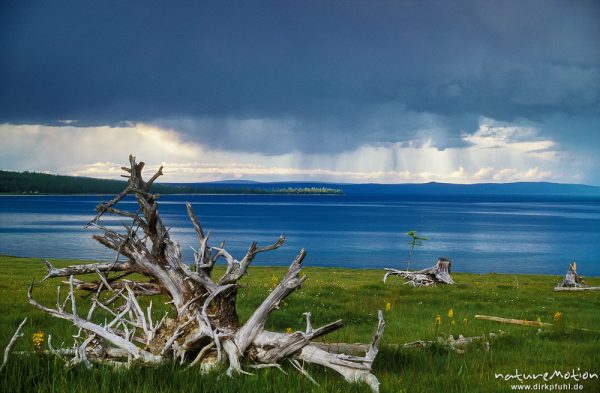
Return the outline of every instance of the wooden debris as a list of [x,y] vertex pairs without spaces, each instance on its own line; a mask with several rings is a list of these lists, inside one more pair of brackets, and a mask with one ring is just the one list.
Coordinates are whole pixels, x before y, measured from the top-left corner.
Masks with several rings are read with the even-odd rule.
[[[303,362],[314,363],[333,369],[349,381],[367,383],[376,393],[379,383],[371,371],[385,324],[381,311],[372,343],[365,347],[362,357],[328,352],[311,344],[313,340],[343,327],[341,319],[313,329],[308,312],[306,331],[289,333],[265,331],[266,320],[285,298],[300,288],[306,278],[301,271],[306,252],[301,249],[282,279],[244,323],[240,320],[237,313],[239,283],[258,254],[275,250],[284,244],[285,236],[281,236],[272,244],[261,247],[254,241],[239,261],[223,247],[209,246],[209,233],[205,232],[190,203],[186,204],[187,212],[196,233],[198,244],[193,263],[185,263],[180,248],[161,219],[157,202],[159,195],[150,193],[150,186],[162,173],[162,166],[148,182],[142,179],[143,164],[130,155],[128,167],[124,167],[128,181],[126,188],[109,202],[101,202],[96,208],[97,215],[87,224],[100,230],[92,238],[117,254],[112,262],[55,268],[48,260],[44,262],[47,272],[46,280],[57,277],[67,277],[68,292],[62,300],[59,286],[57,302],[51,308],[33,299],[33,283],[28,292],[29,301],[34,307],[55,317],[71,321],[79,330],[79,340],[75,345],[69,365],[83,364],[89,368],[95,363],[105,363],[117,368],[127,368],[132,361],[148,364],[162,363],[174,358],[184,365],[194,364],[202,373],[220,364],[228,365],[227,375],[248,373],[242,369],[242,362],[260,367],[276,367],[287,359],[296,366]],[[169,317],[152,315],[152,302],[146,310],[141,307],[137,297],[166,294],[172,307]],[[78,314],[75,291],[84,291],[92,296],[92,305],[86,316]],[[121,231],[101,225],[103,215],[117,216],[128,221]],[[134,195],[138,210],[121,210],[116,206],[128,195]],[[219,278],[213,268],[220,259],[226,263],[226,271]],[[78,280],[74,276],[94,274],[99,278],[94,282]],[[96,309],[109,314],[108,320],[95,316]],[[109,300],[102,301],[104,292],[110,292]],[[124,280],[126,276],[144,278]]]
[[[470,346],[477,343],[481,343],[487,351],[489,348],[489,341],[503,334],[503,332],[498,333],[490,333],[486,335],[467,337],[460,335],[456,339],[452,334],[447,338],[440,337],[436,340],[419,340],[412,342],[400,344],[391,344],[387,345],[388,348],[395,349],[404,348],[411,349],[428,348],[434,345],[440,345],[450,351],[456,351],[460,353]],[[353,343],[355,344],[341,343],[333,343],[311,342],[311,345],[331,352],[340,353],[347,353],[352,354],[365,352],[367,349],[367,344]]]
[[596,291],[600,290],[600,287],[589,287],[583,279],[583,276],[578,275],[576,271],[576,262],[574,262],[569,265],[569,269],[566,274],[562,282],[558,284],[554,289],[556,291]]
[[553,326],[553,324],[536,321],[513,319],[499,317],[482,315],[475,315],[475,319],[493,321],[502,323],[520,325],[538,327],[549,326]]
[[556,287],[555,286],[554,291],[600,291],[600,287]]
[[386,268],[386,273],[383,278],[384,284],[390,275],[400,276],[405,280],[405,284],[411,285],[414,287],[435,286],[439,283],[452,285],[454,282],[450,275],[452,262],[449,258],[439,258],[436,265],[419,271],[403,271],[394,269]]
[[23,336],[23,332],[22,334],[21,331],[23,327],[27,320],[27,316],[20,324],[16,330],[9,343],[5,349],[4,354],[3,361],[1,365],[0,366],[0,373],[4,369],[8,361],[8,359],[12,350],[19,338]]

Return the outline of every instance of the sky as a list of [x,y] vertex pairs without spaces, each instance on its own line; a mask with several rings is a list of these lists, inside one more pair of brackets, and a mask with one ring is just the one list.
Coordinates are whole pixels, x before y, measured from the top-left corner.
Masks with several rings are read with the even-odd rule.
[[164,182],[188,182],[239,179],[266,181],[302,180],[335,182],[420,183],[433,181],[457,183],[544,181],[600,185],[600,1],[322,1],[86,1],[66,2],[58,1],[1,1],[0,10],[0,169],[118,178],[130,152],[153,168],[164,165]]

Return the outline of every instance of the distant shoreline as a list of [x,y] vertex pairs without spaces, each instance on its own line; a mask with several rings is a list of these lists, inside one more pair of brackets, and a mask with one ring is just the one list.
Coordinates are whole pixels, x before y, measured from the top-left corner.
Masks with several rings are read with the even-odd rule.
[[[572,196],[600,197],[600,187],[582,184],[570,184],[538,182],[488,183],[462,184],[430,182],[426,183],[394,183],[390,184],[370,183],[339,183],[312,181],[294,181],[274,182],[217,181],[213,182],[179,183],[156,183],[152,185],[151,192],[168,195],[252,195],[368,195],[479,196],[489,195],[494,196],[526,195],[537,196]],[[60,175],[32,172],[17,172],[0,170],[0,195],[93,195],[116,194],[122,191],[127,185],[126,181],[109,179]]]
[[[16,172],[0,170],[0,194],[17,195],[93,195],[116,194],[122,191],[127,185],[126,181],[50,174],[31,172]],[[344,193],[341,188],[334,188],[324,185],[306,185],[300,186],[261,184],[227,186],[223,184],[172,184],[156,183],[151,185],[151,192],[160,194],[181,195],[187,194],[192,195],[206,195],[210,194],[221,195],[253,195],[257,194],[278,195],[340,195]]]
[[[246,192],[235,193],[231,192],[223,193],[157,193],[156,194],[168,196],[225,196],[229,195],[236,196],[250,195],[255,196],[269,196],[278,195],[301,196],[319,195],[328,196],[342,196],[346,194],[342,193],[333,192],[329,193],[289,192]],[[106,193],[0,193],[0,197],[8,197],[6,196],[16,197],[23,196],[21,197],[50,196],[106,196],[108,195],[115,196],[111,191]]]
[[[482,275],[492,275],[517,277],[532,276],[536,276],[551,277],[555,279],[562,279],[565,274],[531,273],[490,272],[473,272],[456,270],[452,270],[451,274]],[[103,262],[102,260],[94,259],[59,258],[32,257],[30,256],[19,256],[0,253],[0,258],[9,258],[31,260],[35,260],[39,259],[40,263],[44,258],[53,261],[66,262],[75,264],[79,264],[95,262]],[[303,269],[332,270],[372,271],[381,271],[383,278],[384,268],[337,266],[312,266],[308,263]],[[278,265],[262,264],[259,262],[252,265],[256,268],[285,268],[288,266],[284,264]],[[600,275],[596,276],[590,275],[585,275],[584,278],[600,278]],[[223,265],[217,265],[217,267],[226,267]],[[564,268],[566,273],[568,266]]]

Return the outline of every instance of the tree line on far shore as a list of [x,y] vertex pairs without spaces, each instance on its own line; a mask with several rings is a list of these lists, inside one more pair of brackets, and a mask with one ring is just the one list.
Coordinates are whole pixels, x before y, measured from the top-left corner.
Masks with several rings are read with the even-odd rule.
[[[0,171],[0,194],[112,194],[120,192],[126,185],[125,181],[72,176],[58,175],[34,172],[24,172]],[[152,192],[164,194],[343,194],[342,190],[324,187],[283,187],[279,188],[243,185],[236,187],[220,187],[216,185],[204,186],[175,185],[163,184],[153,184]]]

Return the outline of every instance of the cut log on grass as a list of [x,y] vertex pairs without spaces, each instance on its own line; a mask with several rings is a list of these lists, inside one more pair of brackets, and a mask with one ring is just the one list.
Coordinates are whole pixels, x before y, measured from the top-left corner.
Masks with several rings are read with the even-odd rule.
[[499,317],[482,315],[475,315],[475,319],[481,320],[485,320],[503,323],[510,324],[538,327],[549,326],[553,326],[553,324],[536,321],[513,319]]
[[566,274],[562,282],[558,284],[554,289],[556,291],[595,291],[600,290],[600,287],[589,287],[583,279],[583,276],[578,275],[576,269],[576,262],[574,262],[569,265],[569,269]]
[[[100,203],[96,208],[97,213],[87,226],[100,230],[92,238],[117,254],[113,262],[56,268],[46,261],[47,276],[43,279],[66,278],[67,290],[62,296],[59,286],[56,304],[50,307],[33,298],[33,282],[28,293],[29,302],[38,309],[55,317],[71,321],[79,331],[69,365],[103,363],[119,368],[126,368],[133,362],[155,365],[175,358],[180,364],[195,367],[202,372],[220,365],[227,366],[227,375],[246,374],[243,363],[253,368],[276,367],[288,359],[303,375],[309,375],[298,360],[334,369],[347,380],[365,382],[376,392],[380,383],[371,371],[385,324],[380,311],[375,336],[361,357],[330,352],[312,345],[310,341],[342,328],[341,319],[314,329],[307,312],[307,331],[288,333],[267,331],[264,326],[269,316],[285,298],[301,287],[307,276],[300,275],[306,252],[301,249],[283,277],[246,321],[241,321],[237,313],[239,281],[258,254],[274,250],[283,245],[286,239],[282,236],[270,245],[260,246],[254,241],[239,261],[223,247],[209,246],[209,234],[205,232],[191,205],[186,203],[187,212],[197,236],[198,243],[191,266],[183,260],[179,246],[172,238],[159,213],[157,201],[160,195],[151,193],[151,185],[162,173],[162,166],[148,182],[142,179],[143,162],[137,163],[134,156],[129,156],[129,167],[123,167],[128,181],[127,187],[110,201]],[[172,311],[167,315],[154,315],[151,301],[148,307],[142,307],[138,297],[161,294],[169,298]],[[118,217],[125,221],[124,230],[119,231],[100,224],[104,215]],[[91,296],[91,306],[85,316],[78,312],[77,299],[78,291]],[[133,195],[137,204],[134,210],[121,210],[119,202],[129,195]],[[216,262],[225,260],[226,270],[219,278],[213,270]],[[97,278],[93,281],[78,279],[74,276],[91,275]]]
[[403,278],[406,284],[411,285],[414,287],[430,286],[434,286],[439,283],[452,285],[454,282],[450,275],[452,262],[449,258],[439,258],[436,264],[432,267],[417,271],[403,271],[394,269],[386,268],[386,272],[383,279],[384,283],[390,275],[399,276]]

